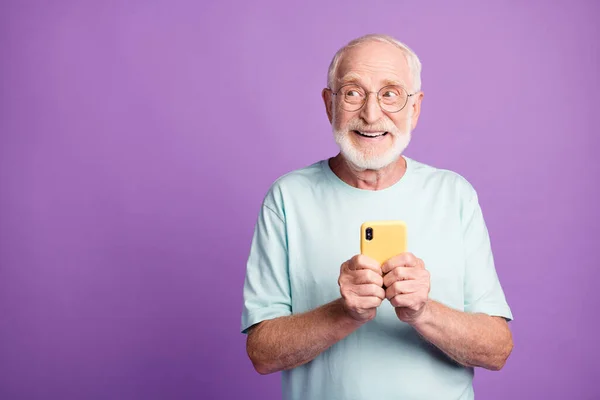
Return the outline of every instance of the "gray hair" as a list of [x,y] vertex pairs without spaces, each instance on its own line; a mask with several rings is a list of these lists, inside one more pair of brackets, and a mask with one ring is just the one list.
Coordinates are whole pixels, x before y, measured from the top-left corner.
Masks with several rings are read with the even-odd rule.
[[351,41],[346,45],[337,51],[330,64],[328,72],[328,87],[332,90],[335,81],[338,65],[342,55],[350,48],[354,47],[366,42],[373,41],[381,42],[391,44],[399,48],[404,54],[408,64],[410,72],[412,87],[412,91],[416,92],[421,90],[421,73],[422,65],[417,55],[405,44],[390,36],[381,34],[367,34]]

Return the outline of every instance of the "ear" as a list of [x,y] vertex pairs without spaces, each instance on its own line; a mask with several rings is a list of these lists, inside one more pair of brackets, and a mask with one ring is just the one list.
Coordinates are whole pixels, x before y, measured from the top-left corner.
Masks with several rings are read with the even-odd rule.
[[332,108],[333,106],[331,89],[326,88],[322,90],[322,96],[325,106],[327,115],[330,123],[332,123]]
[[424,96],[424,94],[421,90],[414,95],[414,101],[413,101],[411,106],[413,107],[412,114],[412,131],[416,128],[418,120],[420,115],[421,107],[421,103]]

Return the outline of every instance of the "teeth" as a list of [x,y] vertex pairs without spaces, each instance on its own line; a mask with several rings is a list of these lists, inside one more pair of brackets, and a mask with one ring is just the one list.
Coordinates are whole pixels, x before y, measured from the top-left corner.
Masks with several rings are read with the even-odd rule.
[[374,137],[380,136],[384,134],[386,132],[365,132],[357,131],[361,134],[365,136]]

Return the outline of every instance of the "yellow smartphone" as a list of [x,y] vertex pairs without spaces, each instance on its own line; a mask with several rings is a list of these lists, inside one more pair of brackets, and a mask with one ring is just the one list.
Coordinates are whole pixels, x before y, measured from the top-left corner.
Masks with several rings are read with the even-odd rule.
[[362,254],[372,258],[382,264],[389,259],[401,253],[407,252],[407,230],[405,222],[401,221],[367,221],[361,225],[361,233],[360,250]]

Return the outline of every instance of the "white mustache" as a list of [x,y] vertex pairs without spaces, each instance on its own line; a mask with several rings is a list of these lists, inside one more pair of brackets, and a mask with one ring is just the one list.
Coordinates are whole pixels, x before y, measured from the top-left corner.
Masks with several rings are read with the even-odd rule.
[[362,123],[358,121],[349,122],[346,128],[348,131],[373,132],[386,132],[397,133],[397,127],[392,123],[379,123],[375,125],[367,125]]

